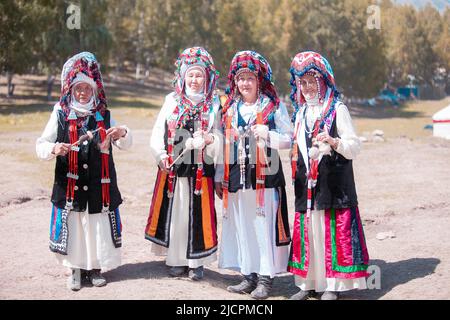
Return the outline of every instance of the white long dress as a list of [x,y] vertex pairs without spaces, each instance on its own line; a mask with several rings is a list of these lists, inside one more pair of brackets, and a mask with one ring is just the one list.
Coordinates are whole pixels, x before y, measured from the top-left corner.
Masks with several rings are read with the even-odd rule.
[[[239,190],[235,193],[229,193],[227,215],[222,220],[221,240],[219,244],[219,267],[238,271],[245,275],[252,273],[273,277],[279,273],[286,272],[288,262],[289,246],[276,246],[275,221],[279,202],[277,190],[273,188],[267,188],[264,195],[265,207],[265,216],[257,216],[256,211],[256,190],[251,189]],[[268,146],[275,149],[289,149],[291,141],[292,130],[288,113],[284,104],[280,103],[280,107],[276,112],[274,117],[276,129],[269,131],[270,138]],[[251,105],[241,105],[240,112],[244,120],[248,123],[250,118],[255,116],[256,110],[256,104]],[[216,176],[216,182],[221,180],[222,168]],[[237,122],[237,111],[233,120]]]
[[[326,278],[325,259],[325,210],[312,210],[309,221],[308,229],[310,249],[309,256],[310,262],[309,264],[307,278],[294,275],[296,285],[302,290],[315,290],[316,292],[333,291],[337,292],[355,289],[366,289],[366,281],[364,277],[353,279],[331,278]],[[360,141],[354,130],[350,114],[347,108],[344,104],[340,103],[336,105],[336,118],[337,130],[340,140],[338,147],[336,151],[349,160],[354,159],[360,151]],[[304,121],[297,134],[297,140],[305,163],[308,163],[305,157],[307,153],[306,148],[305,131],[304,133],[305,123],[304,119],[300,120],[300,114],[297,114],[297,121]],[[306,117],[308,120],[308,128],[312,128],[313,124],[312,121],[321,111],[321,106],[313,106],[307,108]]]
[[[67,255],[54,253],[58,263],[69,268],[78,268],[87,270],[98,269],[105,271],[118,267],[121,263],[121,253],[120,248],[115,248],[111,238],[111,229],[108,215],[102,213],[90,214],[86,211],[82,212],[71,211],[68,217],[68,222],[69,237],[67,251]],[[39,159],[50,161],[56,157],[52,152],[57,138],[58,122],[57,112],[61,109],[60,105],[56,104],[48,122],[42,134],[36,141],[36,152]],[[132,137],[130,129],[125,126],[127,132],[126,136],[112,143],[120,149],[125,150],[129,149],[132,144]],[[115,126],[115,122],[111,115],[111,126]]]
[[[188,244],[189,218],[189,179],[186,177],[177,177],[177,182],[175,186],[170,227],[170,242],[168,248],[162,246],[155,243],[150,244],[152,253],[162,256],[166,256],[166,264],[169,266],[187,266],[191,268],[207,265],[217,260],[217,254],[216,252],[206,257],[198,259],[188,259],[186,256]],[[154,125],[150,141],[150,149],[157,163],[162,160],[168,158],[164,142],[165,122],[172,113],[177,105],[176,96],[172,93],[166,96],[165,101]],[[214,143],[210,145],[206,146],[206,153],[216,161],[220,145],[220,138],[215,135]],[[217,125],[218,110],[220,106],[218,99],[214,99],[214,113],[211,113],[210,128]]]

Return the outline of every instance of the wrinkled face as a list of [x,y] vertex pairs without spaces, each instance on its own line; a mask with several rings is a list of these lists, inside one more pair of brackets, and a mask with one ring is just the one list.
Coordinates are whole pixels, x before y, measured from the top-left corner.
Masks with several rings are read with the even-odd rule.
[[297,80],[297,89],[298,87],[306,100],[307,100],[315,98],[318,92],[317,82],[314,76],[306,74],[301,77],[301,78]]
[[88,84],[83,82],[79,82],[81,83],[76,84],[73,89],[73,94],[75,98],[79,103],[84,104],[88,103],[92,97],[93,93],[92,87]]
[[254,73],[248,72],[243,72],[237,76],[236,81],[237,87],[245,102],[253,102],[256,100],[257,96],[257,78]]
[[200,93],[203,89],[205,81],[205,77],[204,73],[202,69],[198,67],[199,68],[192,68],[187,71],[185,76],[186,86],[195,93]]

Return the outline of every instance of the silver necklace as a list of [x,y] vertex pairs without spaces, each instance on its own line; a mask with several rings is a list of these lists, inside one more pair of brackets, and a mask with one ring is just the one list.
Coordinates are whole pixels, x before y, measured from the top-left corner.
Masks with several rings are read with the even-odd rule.
[[316,117],[314,117],[314,110],[312,110],[313,115],[313,119],[312,126],[309,127],[313,127],[308,131],[306,127],[307,127],[308,123],[308,116],[307,109],[309,108],[313,108],[308,105],[307,104],[307,108],[305,111],[305,129],[304,129],[306,133],[307,133],[309,138],[311,138],[314,131],[314,126],[316,122],[316,121],[320,120],[318,121],[322,120],[323,116],[319,111],[319,115]]

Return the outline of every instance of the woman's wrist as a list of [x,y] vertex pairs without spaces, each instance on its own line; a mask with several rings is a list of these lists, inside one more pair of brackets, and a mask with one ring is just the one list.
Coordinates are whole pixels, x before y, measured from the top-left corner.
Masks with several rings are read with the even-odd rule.
[[128,132],[127,128],[123,127],[122,128],[124,133],[121,135],[121,138],[127,137],[126,136]]
[[207,139],[205,139],[205,144],[208,145],[213,144],[215,139],[214,135],[210,133],[206,135]]
[[337,149],[339,145],[339,140],[340,142],[339,138],[333,138],[333,141],[331,147],[335,150]]

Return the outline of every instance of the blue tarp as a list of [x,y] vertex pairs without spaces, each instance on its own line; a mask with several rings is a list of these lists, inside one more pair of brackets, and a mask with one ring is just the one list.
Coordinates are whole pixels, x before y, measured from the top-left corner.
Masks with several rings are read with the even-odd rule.
[[419,96],[419,92],[418,87],[401,87],[397,89],[397,93],[403,96],[407,99],[413,98],[418,98]]
[[394,105],[398,106],[401,99],[401,97],[393,92],[385,89],[386,90],[382,90],[380,94],[377,98],[381,100],[386,101],[393,104]]

